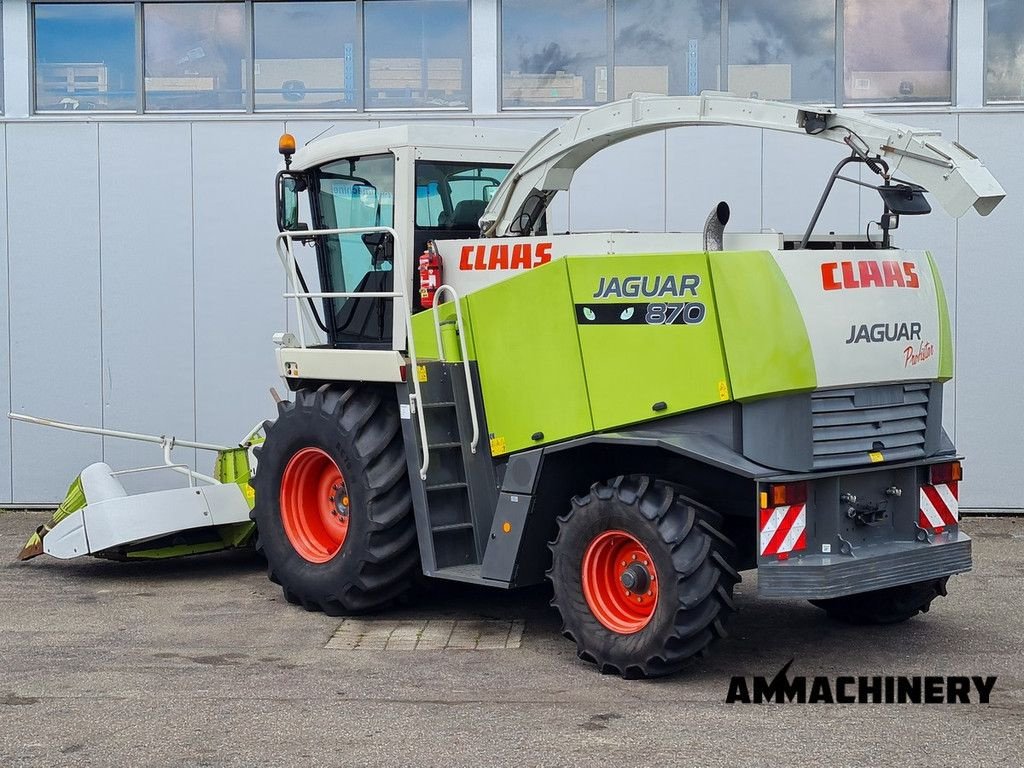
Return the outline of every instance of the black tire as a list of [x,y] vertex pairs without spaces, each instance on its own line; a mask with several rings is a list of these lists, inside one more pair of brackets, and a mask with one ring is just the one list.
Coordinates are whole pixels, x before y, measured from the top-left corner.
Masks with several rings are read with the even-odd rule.
[[[258,450],[258,466],[254,479],[255,505],[251,515],[259,531],[256,548],[267,559],[269,579],[281,585],[287,601],[334,616],[375,610],[400,597],[411,587],[419,573],[419,559],[410,490],[396,398],[387,389],[366,385],[296,391],[294,401],[280,402],[278,419],[266,425],[266,440]],[[287,535],[282,519],[280,486],[285,469],[294,455],[305,448],[317,448],[326,453],[341,471],[350,500],[348,529],[340,549],[327,562],[312,562],[301,555]]]
[[824,610],[829,617],[846,623],[859,625],[876,624],[893,624],[903,622],[921,613],[927,613],[933,600],[947,594],[946,585],[949,577],[943,578],[835,598],[809,601],[814,605]]
[[[663,676],[679,671],[689,660],[706,655],[711,643],[726,636],[726,623],[735,609],[731,593],[740,576],[731,564],[735,547],[721,532],[721,519],[716,512],[679,494],[672,485],[644,476],[631,476],[593,485],[588,496],[573,498],[571,510],[559,520],[558,534],[550,546],[554,559],[548,575],[553,585],[553,604],[562,616],[564,636],[576,642],[579,658],[596,664],[601,671],[631,678]],[[641,544],[650,555],[659,588],[648,624],[628,634],[611,630],[594,615],[583,589],[583,559],[595,538],[609,531],[623,531]]]

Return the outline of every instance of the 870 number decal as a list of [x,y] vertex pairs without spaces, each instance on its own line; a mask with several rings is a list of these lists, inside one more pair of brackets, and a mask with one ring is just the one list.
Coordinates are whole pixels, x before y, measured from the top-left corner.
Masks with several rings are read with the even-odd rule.
[[652,303],[648,305],[645,321],[648,325],[700,324],[704,319],[706,314],[706,306],[700,302],[687,302],[685,303]]

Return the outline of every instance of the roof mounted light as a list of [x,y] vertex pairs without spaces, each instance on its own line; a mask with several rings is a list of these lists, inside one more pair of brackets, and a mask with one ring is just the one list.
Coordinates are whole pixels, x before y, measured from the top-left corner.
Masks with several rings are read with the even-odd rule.
[[278,149],[280,154],[284,156],[285,160],[286,168],[290,167],[291,159],[296,150],[296,142],[294,136],[289,133],[285,133],[280,136]]

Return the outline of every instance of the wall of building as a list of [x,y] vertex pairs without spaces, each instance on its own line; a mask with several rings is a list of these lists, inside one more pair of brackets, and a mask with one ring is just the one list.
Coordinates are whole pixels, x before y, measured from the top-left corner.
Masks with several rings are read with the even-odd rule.
[[[271,335],[287,327],[282,274],[274,250],[273,176],[280,166],[275,141],[287,129],[303,142],[317,136],[420,119],[547,130],[564,119],[565,113],[497,113],[494,40],[476,40],[495,28],[494,0],[474,3],[473,114],[366,114],[337,116],[28,116],[24,5],[4,2],[5,117],[0,125],[0,163],[5,171],[0,208],[0,408],[80,423],[226,443],[241,439],[253,424],[275,414],[268,388],[283,389],[274,369]],[[905,247],[929,248],[939,261],[956,327],[956,379],[947,387],[945,426],[968,458],[961,502],[968,507],[1007,509],[1024,507],[1018,436],[1024,433],[1024,354],[1015,330],[1024,327],[1024,306],[1017,295],[1024,282],[1024,262],[1016,253],[1024,237],[1024,161],[1018,146],[1024,115],[1012,107],[981,107],[981,86],[966,80],[980,60],[981,28],[960,2],[966,22],[958,38],[957,107],[887,109],[884,114],[912,125],[938,128],[982,157],[1006,189],[1009,199],[990,216],[950,219],[940,210],[920,219],[904,219],[896,241]],[[833,164],[844,154],[838,146],[752,129],[672,129],[604,151],[578,173],[573,189],[558,201],[556,223],[574,228],[699,229],[710,207],[721,198],[731,203],[734,229],[802,231]],[[13,423],[0,425],[0,504],[54,503],[81,467],[100,459],[117,467],[159,462],[158,451],[134,444]],[[836,189],[819,229],[859,233],[878,210],[874,197],[850,186]]]

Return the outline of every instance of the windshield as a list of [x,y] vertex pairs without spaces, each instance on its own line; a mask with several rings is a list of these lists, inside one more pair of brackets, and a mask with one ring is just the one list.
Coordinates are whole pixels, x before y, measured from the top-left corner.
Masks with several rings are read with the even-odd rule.
[[426,161],[419,161],[416,166],[416,198],[415,221],[416,229],[444,230],[475,233],[479,230],[478,220],[512,165],[505,165]]

